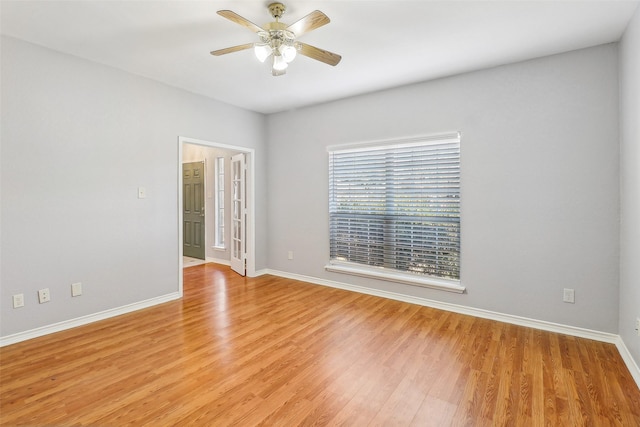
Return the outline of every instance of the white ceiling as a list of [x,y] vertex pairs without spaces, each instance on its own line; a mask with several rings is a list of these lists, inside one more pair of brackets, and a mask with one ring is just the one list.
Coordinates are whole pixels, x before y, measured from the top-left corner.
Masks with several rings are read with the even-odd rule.
[[272,113],[430,79],[582,48],[619,40],[639,2],[618,0],[598,1],[561,0],[551,1],[491,1],[365,0],[283,1],[288,8],[281,22],[292,23],[317,8],[329,16],[331,23],[301,37],[301,41],[342,55],[342,62],[335,67],[300,56],[290,65],[286,76],[272,77],[268,66],[257,61],[251,49],[214,58],[209,51],[258,40],[256,34],[216,14],[217,9],[230,9],[259,25],[272,21],[266,7],[271,1],[238,0],[218,1],[112,1],[73,0],[65,1],[1,0],[1,33],[57,50],[92,60],[253,111]]

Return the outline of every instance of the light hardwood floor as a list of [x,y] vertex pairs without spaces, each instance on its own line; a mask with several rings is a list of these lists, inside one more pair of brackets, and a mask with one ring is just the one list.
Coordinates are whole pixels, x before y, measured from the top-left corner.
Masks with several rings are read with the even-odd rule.
[[209,264],[184,269],[185,296],[182,300],[1,348],[0,421],[2,425],[120,426],[329,425],[366,426],[581,426],[640,426],[640,393],[614,345],[556,334],[271,276],[249,279],[236,276],[228,267]]

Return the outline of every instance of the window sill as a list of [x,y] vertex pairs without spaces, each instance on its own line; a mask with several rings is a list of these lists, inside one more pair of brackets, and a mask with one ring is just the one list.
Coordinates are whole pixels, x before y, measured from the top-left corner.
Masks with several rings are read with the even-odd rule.
[[224,246],[212,246],[213,249],[219,251],[226,251],[226,247]]
[[325,266],[326,271],[334,272],[372,278],[399,283],[423,287],[457,293],[464,293],[466,288],[457,281],[427,277],[419,277],[411,274],[393,273],[375,269],[357,266],[342,264],[333,264],[331,263]]

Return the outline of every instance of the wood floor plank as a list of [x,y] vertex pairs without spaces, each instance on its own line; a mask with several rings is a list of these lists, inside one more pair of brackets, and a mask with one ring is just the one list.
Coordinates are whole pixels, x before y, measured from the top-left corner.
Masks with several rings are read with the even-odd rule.
[[184,299],[1,348],[0,353],[0,425],[67,426],[292,425],[313,426],[340,425],[403,426],[509,426],[640,425],[640,392],[614,345],[497,322],[268,275],[252,279],[240,277],[224,266],[205,264],[184,269]]

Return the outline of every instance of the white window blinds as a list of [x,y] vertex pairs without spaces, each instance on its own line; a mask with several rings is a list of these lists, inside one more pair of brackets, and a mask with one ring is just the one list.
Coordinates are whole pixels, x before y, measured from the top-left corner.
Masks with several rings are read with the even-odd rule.
[[331,263],[352,263],[387,270],[446,279],[459,280],[460,249],[460,142],[459,133],[386,143],[329,150],[329,181],[330,255]]

